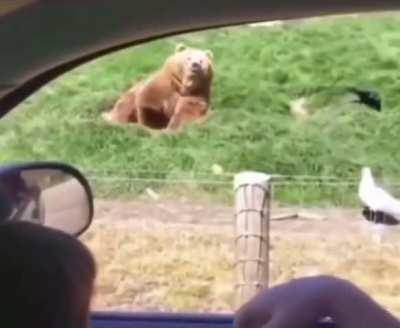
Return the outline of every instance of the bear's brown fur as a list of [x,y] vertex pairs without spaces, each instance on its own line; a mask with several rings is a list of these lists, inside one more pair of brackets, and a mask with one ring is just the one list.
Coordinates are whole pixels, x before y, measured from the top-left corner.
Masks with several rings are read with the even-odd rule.
[[138,83],[120,97],[110,112],[103,114],[103,118],[112,123],[138,123],[148,128],[177,130],[184,125],[196,121],[204,121],[208,116],[213,75],[212,53],[210,52],[178,45],[175,53],[166,60],[162,68],[147,79]]

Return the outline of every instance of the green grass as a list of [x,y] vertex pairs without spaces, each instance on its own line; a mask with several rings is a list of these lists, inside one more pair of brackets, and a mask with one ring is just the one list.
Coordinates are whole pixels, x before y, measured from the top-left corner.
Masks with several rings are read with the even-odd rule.
[[[0,123],[0,161],[43,159],[63,160],[98,174],[148,178],[150,174],[141,171],[153,171],[152,177],[163,180],[180,177],[213,180],[210,167],[216,162],[228,172],[250,170],[289,175],[314,175],[335,176],[345,179],[357,179],[361,165],[370,165],[378,173],[394,179],[400,174],[399,136],[400,132],[400,18],[396,16],[370,16],[361,19],[339,18],[322,20],[271,28],[234,27],[175,37],[124,50],[92,62],[73,71],[47,86],[20,106],[18,110]],[[205,126],[188,128],[183,134],[154,137],[136,127],[116,127],[105,124],[100,117],[100,113],[109,110],[120,94],[136,80],[155,70],[173,50],[176,43],[182,41],[192,46],[213,50],[215,57],[215,81],[213,91],[214,116]],[[289,102],[301,96],[313,96],[315,90],[322,86],[349,86],[370,86],[380,92],[384,100],[383,113],[378,113],[355,106],[333,107],[317,111],[311,120],[306,122],[296,121],[289,111]],[[347,204],[356,202],[354,187],[301,187],[277,188],[277,196],[281,201],[332,204]],[[195,184],[195,188],[212,194],[219,188]],[[142,191],[146,183],[134,180],[134,190]],[[123,192],[118,181],[113,183],[113,195]],[[229,176],[219,180],[229,183],[233,179]],[[223,185],[223,192],[229,192],[231,186]],[[321,105],[327,105],[323,97],[317,101]],[[98,188],[104,194],[107,186]]]

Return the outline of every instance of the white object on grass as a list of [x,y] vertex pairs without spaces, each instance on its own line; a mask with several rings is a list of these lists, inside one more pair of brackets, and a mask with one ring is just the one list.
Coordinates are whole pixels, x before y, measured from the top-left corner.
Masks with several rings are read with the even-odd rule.
[[157,193],[150,188],[146,188],[146,193],[154,200],[158,201],[160,197]]
[[311,113],[310,114],[310,110],[307,106],[307,99],[305,98],[300,98],[290,102],[290,111],[295,117],[303,119],[309,117]]
[[212,170],[213,174],[218,175],[222,175],[224,172],[223,167],[217,164],[213,164],[212,166]]

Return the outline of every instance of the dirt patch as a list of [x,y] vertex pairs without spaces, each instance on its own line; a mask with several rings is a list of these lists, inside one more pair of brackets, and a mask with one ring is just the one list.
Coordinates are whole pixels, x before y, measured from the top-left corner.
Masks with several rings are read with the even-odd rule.
[[[139,200],[127,202],[96,200],[96,222],[82,238],[94,252],[99,264],[98,293],[94,305],[95,309],[136,310],[201,311],[226,312],[232,311],[234,278],[233,207],[182,198],[178,200]],[[400,301],[397,296],[400,291],[400,256],[399,229],[391,230],[384,234],[383,245],[371,241],[378,231],[361,218],[360,209],[287,208],[274,206],[272,212],[274,218],[292,213],[302,213],[303,218],[290,220],[273,220],[271,224],[271,285],[297,277],[322,273],[333,274],[352,280],[374,296],[376,300],[398,314],[400,313]]]
[[144,200],[137,200],[128,202],[120,201],[111,201],[97,200],[95,205],[96,209],[96,221],[112,220],[114,222],[137,220],[151,220],[160,221],[166,223],[195,224],[231,224],[232,220],[233,211],[232,207],[215,204],[207,203],[203,201],[195,201],[184,198],[178,200],[164,200],[160,201]]

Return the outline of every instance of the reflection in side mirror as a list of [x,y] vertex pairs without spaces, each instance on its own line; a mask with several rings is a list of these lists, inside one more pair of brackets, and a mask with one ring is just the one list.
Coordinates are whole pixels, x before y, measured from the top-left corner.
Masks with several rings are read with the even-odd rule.
[[28,221],[60,230],[75,235],[79,235],[87,229],[91,222],[93,215],[93,199],[89,185],[85,178],[74,168],[63,164],[53,163],[32,163],[28,164],[17,165],[0,168],[0,222],[21,221]]

